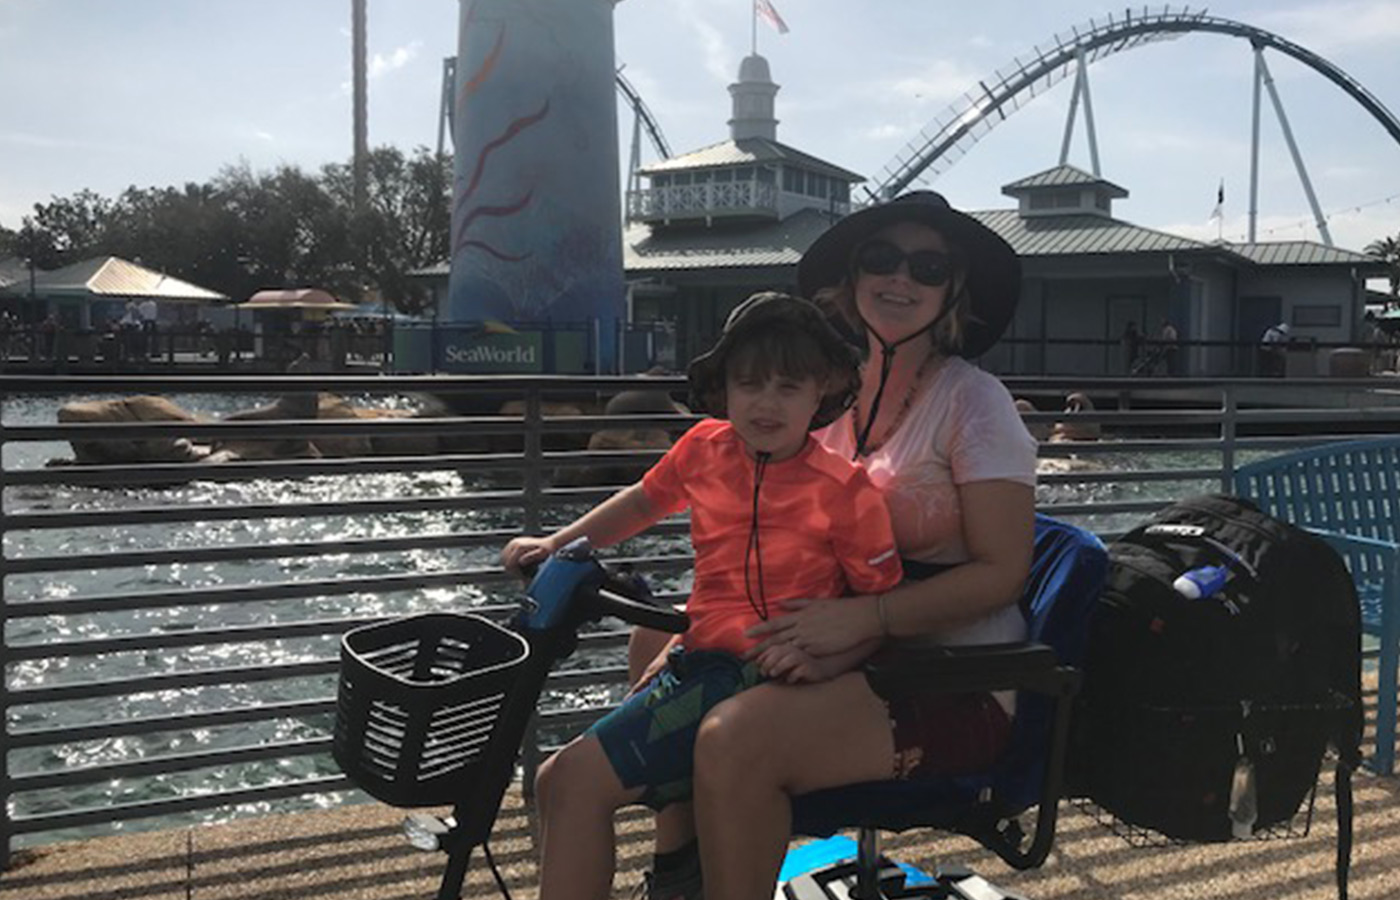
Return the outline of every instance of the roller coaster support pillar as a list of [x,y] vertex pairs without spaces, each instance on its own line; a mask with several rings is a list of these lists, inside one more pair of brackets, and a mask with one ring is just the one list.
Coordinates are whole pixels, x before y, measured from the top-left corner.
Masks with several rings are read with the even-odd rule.
[[1287,117],[1270,72],[1260,52],[1256,58],[1263,75],[1263,80],[1275,110],[1286,143],[1289,149],[1302,186],[1315,219],[1316,225],[1324,244],[1329,247],[1335,246],[1314,191]]

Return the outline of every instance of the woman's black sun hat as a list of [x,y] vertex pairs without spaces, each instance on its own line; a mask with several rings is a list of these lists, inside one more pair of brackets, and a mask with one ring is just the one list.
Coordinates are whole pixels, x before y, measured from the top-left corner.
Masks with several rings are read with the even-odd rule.
[[838,285],[850,272],[855,251],[874,234],[891,225],[907,221],[929,225],[960,248],[965,258],[970,314],[959,355],[970,358],[978,357],[995,345],[1011,321],[1020,295],[1021,267],[1015,251],[999,235],[973,217],[952,208],[943,196],[933,191],[914,191],[878,205],[868,207],[844,217],[819,236],[803,255],[796,270],[799,293],[812,298],[821,289]]
[[823,427],[836,419],[853,401],[859,382],[859,359],[853,347],[839,335],[816,306],[809,301],[778,292],[761,292],[751,296],[733,309],[727,319],[720,338],[710,350],[694,358],[687,369],[691,407],[717,418],[727,418],[726,381],[728,356],[747,336],[759,330],[781,329],[810,336],[829,360],[831,370],[826,393],[811,425],[812,429]]

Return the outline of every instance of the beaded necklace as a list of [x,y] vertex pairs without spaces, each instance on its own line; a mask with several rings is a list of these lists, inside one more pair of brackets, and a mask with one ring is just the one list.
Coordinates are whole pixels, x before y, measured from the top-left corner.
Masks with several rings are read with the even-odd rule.
[[[941,360],[946,358],[931,349],[920,365],[893,420],[880,440],[874,442],[867,439],[864,445],[859,448],[859,455],[868,456],[880,450],[889,439],[898,431],[909,412],[914,398],[918,392],[925,376],[931,369],[931,365],[936,359]],[[852,405],[852,424],[853,434],[860,445],[860,429],[858,423],[861,412],[858,398]],[[873,419],[867,423],[865,431],[868,435],[874,424]]]

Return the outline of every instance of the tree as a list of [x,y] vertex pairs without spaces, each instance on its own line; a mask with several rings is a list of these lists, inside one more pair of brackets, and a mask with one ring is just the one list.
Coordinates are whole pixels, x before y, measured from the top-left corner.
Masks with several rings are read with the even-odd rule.
[[1391,297],[1395,299],[1400,299],[1400,233],[1395,236],[1387,237],[1373,241],[1365,247],[1365,252],[1386,262],[1389,270],[1387,274]]
[[313,286],[321,287],[339,295],[357,297],[360,289],[353,274],[348,207],[344,207],[316,180],[294,166],[283,166],[272,173],[253,173],[246,164],[224,168],[212,186],[232,224],[231,248],[245,272],[245,288],[233,296],[245,297],[256,289]]
[[[366,285],[375,288],[385,300],[404,312],[419,313],[426,307],[427,297],[409,273],[447,258],[451,224],[449,189],[451,181],[450,157],[436,155],[421,146],[409,158],[393,147],[380,147],[371,152],[368,162],[367,209],[354,212],[351,218],[353,257]],[[339,204],[350,210],[353,203],[353,174],[351,166],[334,164],[322,169],[322,183]]]
[[25,224],[36,231],[43,246],[34,248],[36,266],[47,269],[65,265],[103,253],[115,203],[86,188],[66,198],[54,198],[49,204],[35,203],[33,215],[25,218]]
[[116,255],[242,300],[261,289],[318,286],[344,298],[358,299],[371,287],[404,312],[421,312],[427,300],[409,272],[447,258],[450,232],[450,159],[419,148],[409,158],[397,149],[382,147],[370,153],[368,208],[355,213],[350,165],[328,165],[315,177],[292,165],[255,173],[246,162],[224,167],[212,181],[175,187],[127,188],[115,201],[86,190],[36,206],[20,232],[0,232],[0,256],[14,252],[46,270],[98,255]]

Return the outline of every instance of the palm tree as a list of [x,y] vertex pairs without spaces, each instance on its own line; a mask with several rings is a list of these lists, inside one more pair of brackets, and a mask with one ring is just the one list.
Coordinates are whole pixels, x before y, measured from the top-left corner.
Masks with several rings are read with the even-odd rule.
[[1389,281],[1390,293],[1393,299],[1400,299],[1400,234],[1375,240],[1365,247],[1365,252],[1386,262],[1389,268],[1387,275]]

